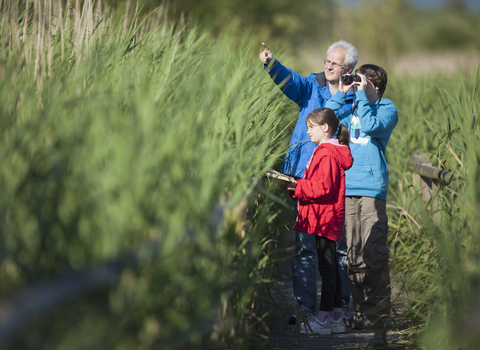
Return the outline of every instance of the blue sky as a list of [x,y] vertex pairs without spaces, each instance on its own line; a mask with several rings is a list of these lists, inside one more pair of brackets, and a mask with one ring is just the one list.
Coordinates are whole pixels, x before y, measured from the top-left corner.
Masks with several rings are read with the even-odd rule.
[[[409,0],[413,3],[419,7],[424,9],[433,8],[443,5],[450,2],[452,0]],[[476,11],[480,11],[480,0],[465,0],[466,3],[470,10]]]
[[[408,0],[421,9],[432,9],[447,4],[453,0]],[[480,12],[480,0],[464,0],[467,5],[471,11]],[[355,6],[357,4],[362,0],[338,0],[351,6]]]

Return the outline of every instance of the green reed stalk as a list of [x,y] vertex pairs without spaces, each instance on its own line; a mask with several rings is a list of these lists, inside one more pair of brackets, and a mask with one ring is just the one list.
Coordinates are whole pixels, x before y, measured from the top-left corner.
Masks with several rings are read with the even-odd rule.
[[[203,348],[249,348],[268,343],[268,326],[258,313],[267,311],[265,287],[276,273],[273,258],[279,245],[278,232],[271,230],[271,203],[265,195],[247,196],[253,191],[252,180],[273,166],[285,149],[284,134],[287,113],[277,90],[252,57],[249,47],[260,42],[247,32],[233,41],[233,29],[227,29],[219,39],[167,19],[162,8],[146,17],[130,12],[120,19],[116,13],[100,11],[98,16],[94,15],[94,1],[78,2],[62,8],[62,1],[19,1],[18,17],[11,3],[1,8],[1,36],[2,47],[10,48],[0,53],[1,96],[0,123],[2,169],[0,173],[0,243],[0,295],[6,301],[28,286],[67,271],[84,269],[118,257],[149,242],[159,246],[159,254],[153,257],[146,249],[136,270],[125,269],[118,283],[110,289],[82,297],[72,305],[47,315],[47,320],[30,323],[12,347],[33,348],[43,344],[51,349],[118,348],[140,349],[192,347]],[[224,219],[219,226],[212,226],[211,217],[220,208],[224,208]]]
[[[392,245],[395,253],[392,265],[402,282],[402,291],[414,307],[405,315],[413,321],[411,341],[412,347],[421,346],[426,348],[459,349],[468,349],[477,344],[477,332],[473,320],[476,316],[474,307],[478,301],[479,294],[478,273],[479,209],[478,162],[480,158],[478,116],[478,77],[465,77],[455,81],[439,78],[435,79],[434,84],[417,81],[413,84],[401,82],[412,89],[401,89],[399,106],[404,106],[403,120],[393,142],[399,147],[395,154],[390,153],[389,161],[397,166],[393,168],[392,201],[391,228],[396,230]],[[434,165],[446,169],[454,174],[455,186],[440,185],[435,196],[425,203],[416,191],[404,157],[410,153],[419,151],[429,155]]]

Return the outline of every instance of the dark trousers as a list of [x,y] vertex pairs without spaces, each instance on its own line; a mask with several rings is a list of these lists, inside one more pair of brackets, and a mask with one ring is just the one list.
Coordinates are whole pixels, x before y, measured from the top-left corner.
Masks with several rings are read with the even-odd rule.
[[320,236],[315,236],[316,242],[318,265],[319,270],[322,280],[320,311],[325,311],[330,312],[335,307],[342,308],[342,286],[336,250],[336,242]]

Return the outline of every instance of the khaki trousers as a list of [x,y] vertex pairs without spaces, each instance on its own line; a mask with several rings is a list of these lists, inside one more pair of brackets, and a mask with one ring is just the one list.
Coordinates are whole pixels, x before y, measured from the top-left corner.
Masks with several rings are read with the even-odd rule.
[[388,228],[388,220],[386,212],[386,201],[380,199],[368,197],[347,196],[345,204],[346,208],[346,235],[348,251],[347,253],[348,269],[353,304],[355,311],[372,317],[388,316],[390,312],[390,298],[391,294],[390,285],[390,278],[388,265],[389,251],[387,246]]

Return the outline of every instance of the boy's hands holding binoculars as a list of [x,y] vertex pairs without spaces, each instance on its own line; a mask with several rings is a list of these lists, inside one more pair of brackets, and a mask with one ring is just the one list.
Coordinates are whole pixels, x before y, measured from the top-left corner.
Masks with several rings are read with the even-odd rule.
[[340,78],[339,89],[342,93],[347,94],[350,89],[354,86],[357,86],[358,90],[365,90],[366,87],[368,82],[366,76],[362,74],[356,73],[358,74],[348,74],[344,75]]

